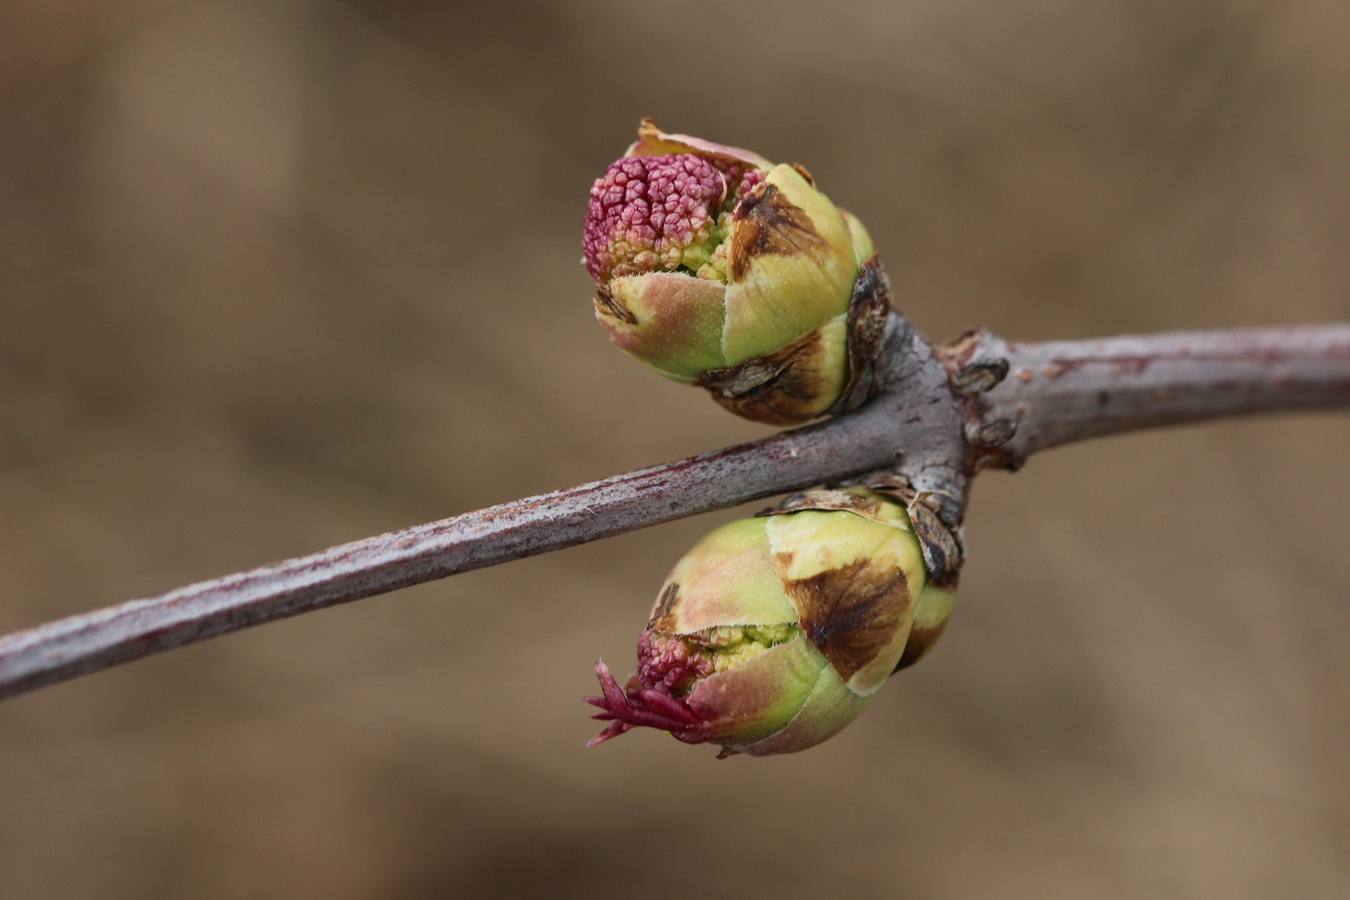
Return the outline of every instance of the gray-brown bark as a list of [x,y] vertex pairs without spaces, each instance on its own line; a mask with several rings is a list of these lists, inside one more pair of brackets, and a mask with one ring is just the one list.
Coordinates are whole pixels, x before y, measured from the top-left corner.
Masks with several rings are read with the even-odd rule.
[[731,505],[882,470],[895,471],[919,490],[936,492],[945,524],[960,525],[971,476],[986,465],[1016,466],[1037,450],[1112,433],[1256,412],[1350,406],[1350,324],[1036,343],[1009,342],[985,332],[973,332],[936,350],[898,314],[892,317],[879,365],[883,375],[879,396],[854,413],[750,443],[425,524],[62,620],[0,638],[0,697],[10,696],[167,649],[285,617]]

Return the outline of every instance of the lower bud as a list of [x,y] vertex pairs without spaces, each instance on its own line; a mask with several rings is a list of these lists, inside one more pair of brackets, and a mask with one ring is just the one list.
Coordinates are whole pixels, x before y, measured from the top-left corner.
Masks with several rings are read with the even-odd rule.
[[807,749],[833,736],[859,715],[888,675],[918,659],[941,632],[951,608],[951,594],[928,586],[923,555],[904,504],[861,487],[799,494],[763,517],[734,521],[710,533],[676,564],[661,591],[638,645],[638,671],[621,687],[603,663],[596,663],[602,695],[586,699],[601,710],[595,717],[610,724],[590,742],[595,745],[641,725],[667,731],[682,742],[722,744],[724,754],[769,755]]

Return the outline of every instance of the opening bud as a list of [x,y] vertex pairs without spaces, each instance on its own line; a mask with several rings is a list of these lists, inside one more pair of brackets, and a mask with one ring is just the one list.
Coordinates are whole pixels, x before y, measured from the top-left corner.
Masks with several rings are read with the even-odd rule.
[[590,743],[597,744],[638,726],[659,728],[688,743],[717,742],[728,753],[766,755],[799,751],[828,739],[855,719],[889,675],[919,659],[939,636],[951,611],[953,593],[928,584],[922,549],[904,504],[862,486],[841,490],[820,490],[797,495],[759,517],[734,521],[710,532],[676,564],[663,586],[638,644],[638,669],[622,688],[602,661],[596,664],[602,695],[585,699],[602,710],[593,717],[610,723]]
[[596,284],[596,316],[619,347],[669,378],[705,387],[720,404],[743,417],[771,424],[794,424],[856,407],[871,394],[871,364],[879,347],[889,307],[889,285],[864,226],[817,190],[809,173],[797,164],[773,164],[754,153],[683,135],[665,134],[648,118],[639,126],[639,139],[592,186],[583,236],[584,263]]

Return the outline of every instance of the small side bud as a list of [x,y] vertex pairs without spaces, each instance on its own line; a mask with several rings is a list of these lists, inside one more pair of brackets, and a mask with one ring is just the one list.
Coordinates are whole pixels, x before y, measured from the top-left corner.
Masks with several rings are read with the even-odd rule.
[[676,564],[659,594],[638,644],[638,669],[622,688],[603,663],[596,664],[602,695],[585,699],[602,710],[594,718],[610,723],[590,743],[597,744],[639,726],[662,729],[685,743],[720,743],[724,754],[770,755],[806,749],[830,738],[857,717],[890,674],[920,658],[940,635],[951,609],[952,592],[929,587],[922,548],[903,503],[861,487],[796,494],[760,517],[734,521],[711,532]]
[[670,378],[705,387],[721,405],[744,417],[771,424],[794,424],[857,406],[870,394],[872,366],[889,309],[889,286],[868,234],[857,218],[833,205],[799,164],[773,164],[754,153],[683,135],[666,134],[644,119],[636,142],[592,186],[583,235],[584,262],[597,287],[595,315],[621,349]]
[[991,390],[1006,378],[1010,367],[1009,361],[1001,356],[993,359],[975,361],[967,363],[953,373],[950,380],[953,389],[958,395],[971,396]]

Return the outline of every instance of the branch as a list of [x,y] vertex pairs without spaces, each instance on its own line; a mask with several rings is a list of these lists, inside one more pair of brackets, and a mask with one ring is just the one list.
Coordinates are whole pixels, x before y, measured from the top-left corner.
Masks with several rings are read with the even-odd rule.
[[1019,462],[1036,451],[1104,435],[1250,413],[1350,406],[1350,323],[1275,329],[1233,330],[1116,337],[1098,340],[1014,343],[983,333],[966,336],[960,352],[981,358],[1004,356],[1010,361],[1010,377],[985,396],[984,419],[1016,422],[1016,434],[1002,450]]
[[854,413],[742,445],[429,523],[58,621],[0,638],[0,699],[175,647],[290,616],[736,504],[885,469],[900,472],[919,490],[936,491],[948,501],[939,514],[950,525],[960,524],[971,474],[986,465],[1016,466],[1036,450],[1116,432],[1260,411],[1350,406],[1350,325],[1164,335],[1076,342],[1014,343],[977,331],[936,350],[897,313],[892,315],[878,367],[882,381],[879,395]]

